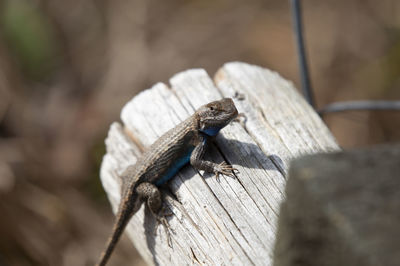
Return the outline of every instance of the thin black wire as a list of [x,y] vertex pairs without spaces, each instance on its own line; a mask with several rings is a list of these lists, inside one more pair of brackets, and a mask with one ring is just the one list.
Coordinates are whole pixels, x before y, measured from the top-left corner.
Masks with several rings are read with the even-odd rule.
[[301,85],[304,97],[311,106],[315,109],[315,102],[313,92],[311,85],[311,81],[310,81],[305,48],[303,34],[302,18],[301,11],[300,1],[296,0],[291,0],[291,6],[293,22],[293,29],[295,34],[296,40],[296,44],[298,56],[298,62],[300,71]]
[[321,115],[327,113],[332,113],[348,111],[371,110],[385,110],[383,111],[389,110],[400,111],[400,101],[394,101],[374,100],[359,100],[361,101],[356,101],[338,102],[326,105],[326,106],[317,112]]
[[[298,56],[298,61],[300,72],[301,83],[303,94],[308,103],[316,110],[316,104],[314,99],[314,95],[309,74],[303,34],[302,18],[300,0],[290,0],[293,22],[293,28],[296,38],[296,44]],[[377,101],[369,100],[364,100],[360,101],[356,101],[338,102],[327,105],[317,112],[321,115],[328,113],[333,113],[349,111],[364,110],[380,110],[385,111],[387,110],[400,111],[400,101],[389,101],[381,100]]]

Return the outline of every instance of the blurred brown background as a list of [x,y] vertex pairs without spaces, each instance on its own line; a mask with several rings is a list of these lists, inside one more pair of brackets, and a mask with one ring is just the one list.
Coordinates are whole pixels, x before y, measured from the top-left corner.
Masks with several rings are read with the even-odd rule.
[[[299,85],[297,62],[288,1],[234,1],[216,0],[212,1],[98,0],[2,0],[0,7],[0,265],[91,265],[97,258],[110,231],[113,217],[98,177],[108,127],[112,121],[119,120],[119,113],[124,103],[140,91],[159,81],[166,82],[174,73],[194,67],[205,68],[211,76],[224,63],[230,61],[243,61],[270,68]],[[319,108],[332,101],[358,99],[400,99],[400,2],[396,0],[375,1],[371,0],[327,1],[309,0],[303,2],[305,34],[313,84]],[[400,140],[400,114],[395,112],[352,112],[325,116],[325,120],[342,146],[346,148]],[[112,258],[113,265],[130,265],[143,263],[125,237]]]

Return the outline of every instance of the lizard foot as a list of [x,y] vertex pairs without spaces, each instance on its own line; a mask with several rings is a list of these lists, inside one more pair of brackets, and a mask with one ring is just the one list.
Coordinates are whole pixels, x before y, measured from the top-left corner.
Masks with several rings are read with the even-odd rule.
[[238,122],[241,126],[245,127],[246,121],[247,123],[247,118],[245,114],[243,113],[239,113],[235,119],[234,118],[233,122]]
[[238,169],[234,168],[232,165],[228,165],[225,161],[217,165],[216,169],[214,171],[218,182],[220,182],[219,177],[220,174],[233,177],[234,179],[235,175],[235,170],[237,174],[238,173],[239,173]]
[[157,235],[157,229],[159,225],[162,225],[164,227],[167,238],[168,246],[171,247],[172,247],[172,243],[171,239],[170,232],[173,232],[169,225],[169,224],[166,218],[173,215],[174,214],[170,211],[167,212],[164,207],[159,211],[159,213],[155,215],[155,216],[157,223],[154,229],[154,235]]

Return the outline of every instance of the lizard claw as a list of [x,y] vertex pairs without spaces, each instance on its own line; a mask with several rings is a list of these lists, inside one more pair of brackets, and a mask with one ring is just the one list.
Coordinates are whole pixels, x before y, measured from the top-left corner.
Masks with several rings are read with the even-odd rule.
[[220,174],[228,176],[235,177],[235,173],[239,173],[239,171],[231,165],[228,165],[224,160],[222,163],[218,164],[215,170],[215,174],[218,182],[220,182],[219,177]]
[[247,123],[247,118],[245,114],[243,113],[239,113],[235,119],[232,121],[237,122],[242,126],[245,127],[246,121]]
[[159,212],[159,213],[155,215],[155,216],[157,223],[154,229],[154,235],[157,235],[157,229],[159,225],[163,225],[167,238],[168,246],[171,247],[172,247],[172,243],[170,235],[170,231],[173,232],[169,225],[167,219],[165,218],[173,215],[173,212],[169,211],[170,212],[165,211],[165,210],[164,206]]

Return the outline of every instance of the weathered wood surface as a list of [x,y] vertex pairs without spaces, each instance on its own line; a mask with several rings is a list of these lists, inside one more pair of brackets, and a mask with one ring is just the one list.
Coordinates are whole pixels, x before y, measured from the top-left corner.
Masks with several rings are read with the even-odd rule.
[[274,266],[325,266],[348,265],[379,266],[395,266],[400,265],[400,178],[400,145],[391,145],[344,152],[309,156],[294,161],[291,167],[286,191],[287,197],[281,208],[275,253]]
[[236,179],[222,176],[219,182],[211,175],[196,171],[188,165],[168,184],[177,201],[168,196],[168,206],[174,214],[168,219],[172,230],[172,247],[167,246],[166,235],[161,225],[157,231],[157,237],[153,235],[154,222],[151,216],[143,207],[132,219],[126,230],[129,234],[134,244],[147,263],[151,264],[170,265],[204,264],[209,265],[271,265],[279,205],[283,198],[286,171],[290,160],[300,155],[336,150],[338,146],[329,131],[317,115],[298,93],[290,82],[286,81],[276,73],[259,67],[241,63],[228,63],[218,71],[214,83],[203,69],[189,70],[176,75],[170,79],[171,86],[159,83],[135,96],[123,109],[121,116],[124,125],[116,122],[112,124],[106,141],[107,153],[104,157],[101,169],[101,180],[115,212],[120,198],[120,184],[119,175],[129,164],[134,164],[142,147],[147,147],[165,132],[193,113],[195,109],[204,104],[223,97],[233,97],[239,111],[246,115],[245,127],[238,123],[233,123],[222,130],[216,140],[216,145],[208,154],[208,159],[217,162],[224,160],[233,165],[240,171]]

